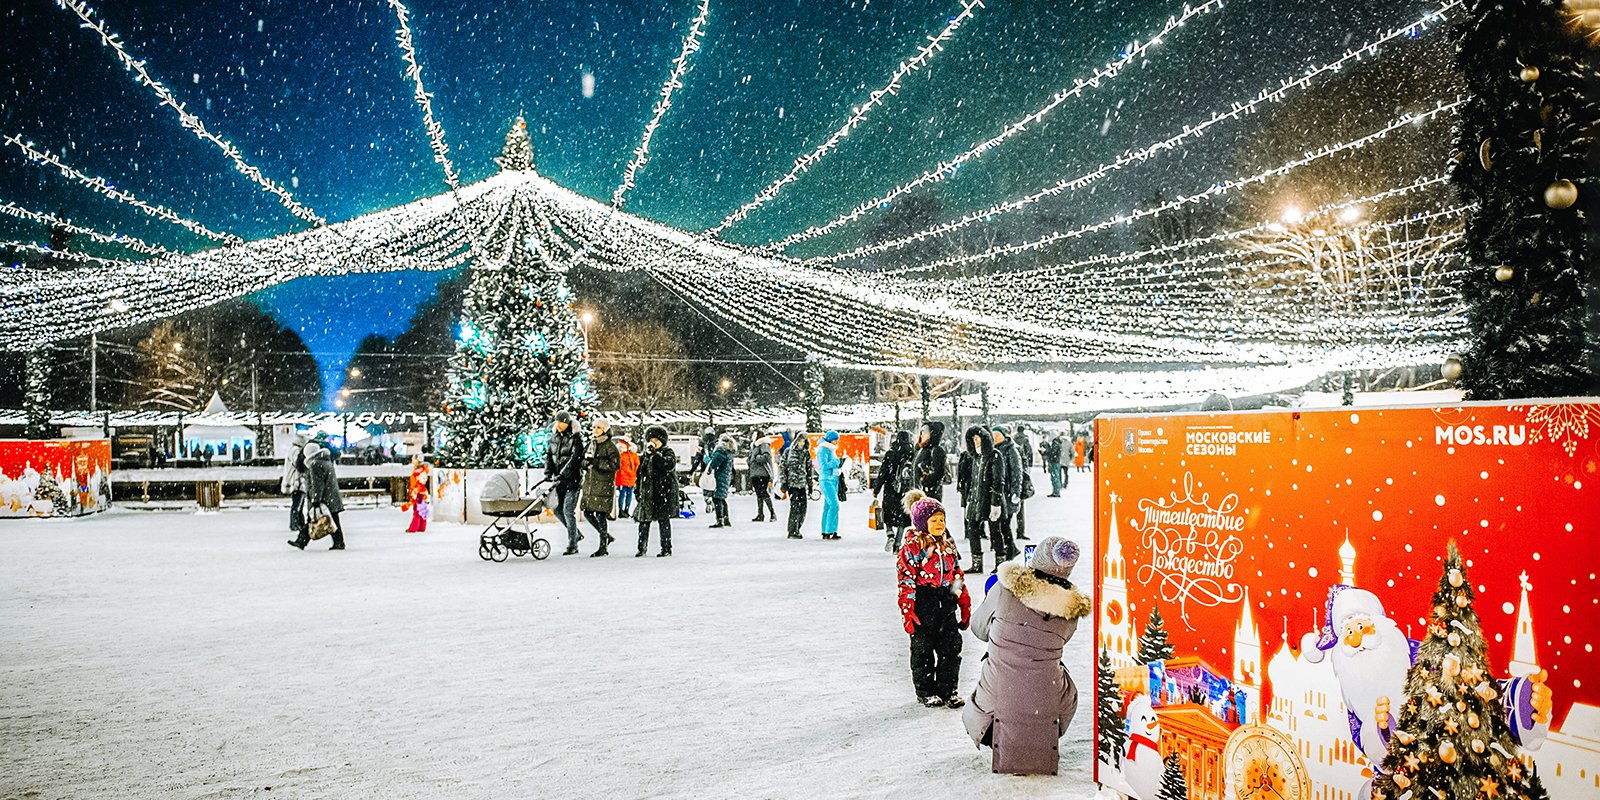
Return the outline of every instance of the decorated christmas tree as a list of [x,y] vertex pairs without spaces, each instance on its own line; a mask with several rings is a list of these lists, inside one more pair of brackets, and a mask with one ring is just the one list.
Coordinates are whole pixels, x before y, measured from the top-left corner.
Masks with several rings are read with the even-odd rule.
[[1125,722],[1122,715],[1122,694],[1115,678],[1108,652],[1102,650],[1097,671],[1097,704],[1096,719],[1098,756],[1101,761],[1110,764],[1117,764],[1126,739]]
[[1584,42],[1558,4],[1547,0],[1473,0],[1468,18],[1457,30],[1457,64],[1470,92],[1457,129],[1457,156],[1450,175],[1462,202],[1474,204],[1466,223],[1464,244],[1470,267],[1461,278],[1470,344],[1460,363],[1446,363],[1445,377],[1457,377],[1474,399],[1572,396],[1592,388],[1591,349],[1599,345],[1586,331],[1585,280],[1595,287],[1596,260],[1585,237],[1600,208],[1600,190],[1584,160],[1593,141],[1600,108],[1585,92],[1597,79],[1592,62],[1585,62]]
[[1176,753],[1170,753],[1163,760],[1163,768],[1156,800],[1187,800],[1187,791],[1186,782],[1179,757]]
[[1518,745],[1507,722],[1500,687],[1489,671],[1486,642],[1474,606],[1474,593],[1455,543],[1450,543],[1443,574],[1434,596],[1426,634],[1406,679],[1406,701],[1373,792],[1374,800],[1453,798],[1503,798],[1507,800],[1541,800],[1547,796],[1538,777],[1517,755]]
[[[502,468],[540,464],[555,413],[565,411],[584,416],[597,405],[584,335],[578,324],[563,268],[549,256],[538,239],[532,197],[517,196],[507,214],[494,221],[479,244],[480,259],[474,264],[457,332],[456,351],[449,368],[441,461],[448,467]],[[532,170],[532,150],[524,121],[520,117],[508,137],[499,164],[507,171]]]
[[1172,658],[1175,651],[1168,638],[1158,606],[1152,609],[1149,622],[1139,640],[1139,646],[1136,661],[1141,664],[1148,664]]

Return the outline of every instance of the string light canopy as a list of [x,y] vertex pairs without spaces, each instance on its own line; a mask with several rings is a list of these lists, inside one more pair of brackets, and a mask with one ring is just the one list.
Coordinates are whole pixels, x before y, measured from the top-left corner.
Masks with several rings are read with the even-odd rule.
[[[1363,218],[1382,203],[1431,189],[1444,179],[1435,176],[1297,214],[1292,226],[1273,221],[1123,253],[1106,253],[1020,272],[949,278],[948,269],[993,260],[1145,219],[1363,147],[1397,129],[1455,112],[1461,101],[1444,101],[1349,142],[1323,146],[1273,170],[1228,180],[1165,203],[1023,242],[884,273],[851,267],[850,260],[952,230],[950,226],[809,262],[783,256],[777,250],[832,231],[994,149],[1035,124],[1063,103],[1114,78],[1190,20],[1221,8],[1221,0],[1187,6],[1152,35],[988,139],[853,211],[757,250],[711,239],[770,200],[817,164],[910,74],[926,64],[983,3],[972,0],[861,105],[840,129],[713,230],[693,234],[621,210],[703,31],[710,2],[702,0],[643,135],[610,202],[593,201],[535,172],[531,150],[503,155],[499,175],[462,186],[422,77],[403,2],[388,0],[398,19],[396,36],[426,132],[449,191],[328,226],[187,112],[80,0],[59,0],[196,136],[221,148],[235,167],[316,228],[251,242],[216,232],[77,170],[15,136],[6,140],[33,160],[92,190],[224,245],[183,255],[126,236],[102,233],[5,202],[0,212],[34,224],[58,226],[150,258],[138,261],[59,251],[28,242],[0,242],[0,248],[58,260],[46,270],[24,263],[0,273],[0,347],[19,349],[170,316],[305,276],[412,269],[505,268],[480,244],[500,230],[532,230],[525,245],[561,273],[574,267],[647,273],[697,308],[841,368],[953,375],[989,385],[991,401],[1013,408],[1083,410],[1086,396],[1100,407],[1180,402],[1215,392],[1237,395],[1292,388],[1334,371],[1437,361],[1456,349],[1464,328],[1451,282],[1465,266],[1457,248],[1465,206]],[[1072,180],[950,223],[957,228],[1097,180],[1183,144],[1216,124],[1251,113],[1403,36],[1414,37],[1465,1],[1445,0],[1436,10],[1164,139]],[[1320,254],[1333,250],[1336,264],[1359,263],[1359,277],[1332,273]],[[1310,225],[1321,218],[1342,220],[1343,227]]]

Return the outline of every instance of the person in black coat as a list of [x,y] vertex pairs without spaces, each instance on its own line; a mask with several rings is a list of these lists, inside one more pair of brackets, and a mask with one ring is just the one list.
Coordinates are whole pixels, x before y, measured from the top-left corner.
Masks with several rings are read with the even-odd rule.
[[983,568],[983,542],[990,519],[998,517],[1000,498],[995,486],[993,473],[994,449],[990,431],[986,427],[974,425],[966,430],[957,469],[957,489],[964,511],[964,532],[968,541],[972,558],[970,572],[981,572]]
[[781,456],[781,474],[783,487],[789,498],[788,529],[787,537],[791,539],[803,538],[801,531],[806,518],[809,493],[817,481],[816,469],[811,455],[809,438],[805,433],[797,431],[792,436],[789,444]]
[[555,490],[553,512],[567,529],[569,542],[565,555],[578,554],[578,543],[582,537],[577,528],[577,513],[584,471],[585,441],[572,422],[571,417],[567,412],[558,412],[555,419],[554,431],[547,443],[544,463],[545,477],[553,482]]
[[1026,533],[1025,502],[1032,493],[1031,469],[1034,463],[1033,445],[1026,428],[1019,425],[1013,438],[1014,448],[1020,458],[1019,487],[1019,499],[1014,519],[1015,538],[1020,541],[1028,540]]
[[913,464],[913,471],[919,488],[927,496],[942,502],[944,485],[949,467],[947,463],[947,452],[943,445],[945,427],[942,422],[929,420],[924,423],[918,434],[917,449]]
[[992,431],[994,456],[991,465],[993,486],[999,507],[990,509],[990,540],[996,556],[996,569],[1000,562],[1015,558],[1019,552],[1013,537],[1013,526],[1016,515],[1020,509],[1023,477],[1021,457],[1006,425],[994,425]]
[[905,529],[911,525],[910,515],[903,504],[904,495],[916,486],[913,470],[914,452],[910,431],[897,431],[889,448],[882,457],[877,475],[872,488],[878,500],[880,519],[886,533],[885,552],[899,552]]
[[671,521],[679,515],[678,486],[676,471],[677,456],[668,445],[668,434],[664,426],[654,425],[647,428],[637,475],[634,515],[639,524],[638,548],[635,557],[643,557],[647,552],[651,522],[659,523],[661,547],[657,557],[672,556]]
[[1057,432],[1046,437],[1040,447],[1040,456],[1050,477],[1052,490],[1048,497],[1059,497],[1063,484],[1063,471],[1061,465],[1061,460],[1063,453],[1063,433]]

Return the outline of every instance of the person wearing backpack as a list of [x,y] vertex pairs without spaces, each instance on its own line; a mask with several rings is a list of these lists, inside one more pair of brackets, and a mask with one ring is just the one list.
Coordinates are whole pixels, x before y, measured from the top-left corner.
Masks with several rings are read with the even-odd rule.
[[913,471],[916,481],[916,487],[929,497],[942,502],[944,486],[951,478],[947,461],[947,452],[943,444],[945,428],[944,423],[928,419],[922,426],[918,435],[917,448],[913,464]]
[[904,532],[911,522],[909,513],[902,504],[903,497],[912,488],[914,452],[910,432],[904,430],[896,432],[889,448],[881,459],[879,472],[872,488],[877,498],[881,523],[886,534],[885,551],[892,553],[898,551],[902,543]]

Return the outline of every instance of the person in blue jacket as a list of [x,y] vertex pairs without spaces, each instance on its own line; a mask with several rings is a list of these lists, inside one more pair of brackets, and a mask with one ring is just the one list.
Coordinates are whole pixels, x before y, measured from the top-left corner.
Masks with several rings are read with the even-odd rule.
[[835,431],[829,431],[824,435],[817,452],[817,468],[823,503],[823,511],[821,519],[822,538],[826,540],[839,540],[838,526],[839,512],[839,482],[842,478],[841,471],[842,463],[837,450],[840,435]]

